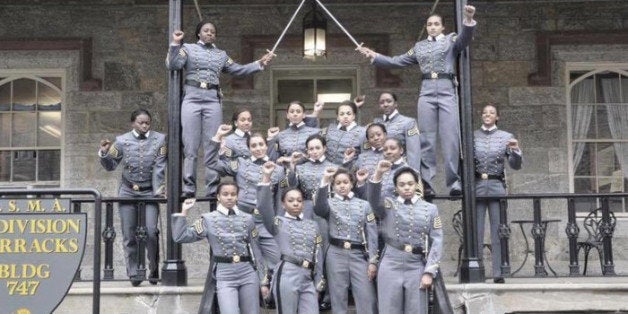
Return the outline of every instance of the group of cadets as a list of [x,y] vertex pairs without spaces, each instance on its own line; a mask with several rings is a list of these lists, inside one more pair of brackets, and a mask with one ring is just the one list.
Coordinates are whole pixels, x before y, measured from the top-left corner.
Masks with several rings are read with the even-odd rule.
[[[396,95],[390,92],[381,93],[377,99],[382,115],[364,127],[358,124],[358,110],[367,101],[363,96],[340,103],[336,109],[336,121],[322,129],[317,118],[324,104],[316,102],[312,115],[306,115],[304,105],[298,101],[291,102],[286,109],[287,124],[283,130],[273,126],[265,134],[253,132],[253,116],[250,110],[242,108],[235,111],[230,124],[222,124],[222,96],[219,85],[221,71],[238,76],[250,75],[264,69],[275,56],[269,52],[258,60],[245,65],[237,64],[215,45],[216,26],[203,20],[196,28],[196,44],[182,44],[183,32],[175,30],[166,61],[169,70],[185,70],[185,94],[182,104],[182,140],[184,149],[182,211],[173,215],[173,239],[178,242],[192,242],[207,239],[212,249],[211,266],[199,312],[204,313],[212,311],[214,291],[221,313],[259,313],[259,299],[273,299],[279,313],[318,313],[320,304],[330,303],[333,313],[346,313],[351,291],[358,313],[427,313],[426,291],[437,277],[443,242],[442,225],[436,206],[425,201],[423,182],[431,195],[435,164],[434,147],[436,134],[440,133],[446,156],[447,184],[452,195],[459,194],[460,184],[457,169],[459,135],[454,65],[456,56],[469,42],[475,23],[473,6],[465,6],[464,29],[458,39],[454,34],[443,35],[442,17],[431,15],[427,23],[429,38],[419,42],[406,54],[394,57],[383,56],[365,47],[357,49],[376,66],[399,67],[415,64],[420,65],[423,82],[418,104],[418,119],[399,113]],[[204,150],[206,196],[218,199],[216,209],[191,222],[185,218],[195,203],[197,151],[202,143]],[[109,143],[102,143],[101,158],[112,154]],[[221,177],[230,177],[232,181],[219,183]]]
[[[260,289],[271,290],[276,306],[284,313],[318,313],[320,305],[329,302],[334,313],[347,313],[350,291],[353,295],[358,313],[378,313],[378,293],[386,296],[386,302],[379,301],[380,310],[396,307],[402,312],[414,312],[420,302],[421,293],[405,293],[406,287],[420,288],[423,268],[428,261],[431,273],[436,273],[442,248],[442,231],[436,207],[422,200],[422,187],[419,173],[420,161],[419,133],[416,120],[399,113],[396,95],[385,91],[377,99],[383,115],[365,127],[357,124],[358,109],[367,101],[362,97],[340,103],[336,110],[337,120],[321,130],[316,116],[323,108],[324,103],[315,103],[315,112],[308,116],[302,103],[293,100],[286,109],[287,126],[281,132],[275,126],[264,133],[253,132],[252,113],[247,109],[236,109],[231,124],[221,124],[208,145],[206,166],[224,177],[233,177],[233,184],[216,189],[219,213],[212,212],[186,227],[179,217],[175,222],[173,233],[176,241],[185,242],[208,238],[212,246],[215,265],[212,274],[217,280],[216,289],[221,312],[231,313],[222,305],[233,304],[233,300],[221,302],[225,297],[221,291],[221,268],[232,268],[233,274],[243,271],[232,263],[235,255],[239,262],[257,260],[250,268],[264,269],[265,275],[260,280]],[[238,229],[226,229],[217,217],[229,216],[220,213],[225,207],[223,190],[227,188],[236,188],[237,203],[230,205],[238,210],[234,216],[247,214],[255,227],[254,238],[243,222]],[[238,252],[230,241],[216,242],[214,238],[225,239],[238,232],[244,244],[251,237],[262,254],[249,259],[249,251]],[[401,170],[415,180],[407,202],[399,193],[394,182]],[[250,311],[243,300],[233,313]],[[388,265],[386,277],[377,276],[380,265]],[[403,276],[416,271],[415,276],[408,276],[409,286],[403,282]],[[413,265],[408,269],[403,261],[409,258]],[[186,214],[191,205],[187,201],[184,205]],[[257,292],[246,297],[257,300]],[[377,192],[377,198],[368,196]],[[232,298],[239,298],[234,291]],[[426,243],[431,246],[428,253]]]

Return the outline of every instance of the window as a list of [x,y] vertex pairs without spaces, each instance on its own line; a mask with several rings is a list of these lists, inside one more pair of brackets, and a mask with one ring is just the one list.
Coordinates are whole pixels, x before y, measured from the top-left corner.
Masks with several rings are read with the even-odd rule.
[[61,123],[61,117],[63,80],[61,76],[7,75],[0,75],[0,183],[26,183],[60,181],[61,147],[62,128]]
[[281,69],[273,70],[273,83],[274,82],[272,99],[271,120],[271,124],[281,128],[286,125],[285,110],[290,102],[296,100],[300,101],[306,106],[306,113],[311,112],[314,103],[318,100],[325,102],[325,107],[319,118],[322,126],[327,126],[330,122],[335,121],[336,116],[335,112],[337,105],[343,101],[353,99],[357,93],[357,68],[349,68],[335,67],[331,69],[318,68],[293,70],[285,69]]
[[[603,193],[628,192],[628,65],[614,65],[607,67],[595,66],[573,69],[569,69],[568,107],[569,135],[571,191],[577,193]],[[613,212],[628,212],[628,199],[612,198],[610,205]],[[594,198],[588,201],[582,200],[576,205],[579,211],[589,211],[599,206]]]

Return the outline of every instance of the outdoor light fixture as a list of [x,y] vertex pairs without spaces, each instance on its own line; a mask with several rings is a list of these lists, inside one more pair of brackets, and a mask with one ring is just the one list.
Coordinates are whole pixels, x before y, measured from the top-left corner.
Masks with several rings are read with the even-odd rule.
[[317,10],[317,5],[315,0],[311,0],[312,4],[312,10],[306,13],[303,19],[303,56],[307,59],[314,59],[317,57],[326,56],[326,41],[327,21],[321,12]]

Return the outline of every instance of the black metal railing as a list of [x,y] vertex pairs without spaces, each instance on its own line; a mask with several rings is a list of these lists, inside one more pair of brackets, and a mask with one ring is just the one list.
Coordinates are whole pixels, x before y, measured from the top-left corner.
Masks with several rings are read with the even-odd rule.
[[[562,221],[558,219],[549,219],[543,216],[543,211],[547,209],[542,207],[542,200],[566,200],[565,213],[567,219],[565,233],[568,240],[569,262],[569,271],[568,276],[581,276],[578,254],[581,244],[578,240],[581,232],[576,211],[576,203],[577,199],[595,200],[599,207],[591,208],[591,212],[596,210],[601,212],[601,218],[599,222],[598,235],[601,240],[602,251],[600,255],[601,259],[601,271],[603,276],[612,276],[616,275],[613,257],[613,245],[612,241],[615,224],[615,219],[608,203],[612,199],[628,198],[628,193],[573,194],[567,193],[548,193],[544,194],[516,194],[495,197],[483,196],[476,196],[476,202],[492,200],[498,200],[500,204],[499,231],[501,254],[501,271],[503,276],[515,275],[523,266],[528,253],[534,253],[534,277],[541,277],[549,276],[546,267],[557,277],[557,274],[547,261],[545,244],[547,229],[549,224]],[[520,227],[526,246],[526,257],[520,267],[511,273],[509,242],[512,234],[511,227],[512,223]],[[506,203],[510,200],[531,200],[531,220],[508,220],[508,207]],[[524,232],[524,225],[531,225],[531,235],[533,239],[533,250],[529,246],[527,236]],[[452,197],[436,196],[435,200],[452,200]],[[516,210],[520,210],[521,204],[518,205]],[[557,212],[554,208],[551,213],[555,214]]]

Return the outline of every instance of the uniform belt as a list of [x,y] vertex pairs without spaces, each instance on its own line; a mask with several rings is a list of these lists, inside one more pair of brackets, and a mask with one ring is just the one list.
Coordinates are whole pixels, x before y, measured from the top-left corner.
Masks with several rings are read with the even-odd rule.
[[243,256],[235,255],[231,256],[213,256],[211,260],[217,263],[233,263],[248,262],[252,261],[251,257],[249,256]]
[[424,255],[424,249],[420,246],[413,246],[409,244],[403,244],[393,243],[389,241],[386,241],[386,244],[390,246],[399,250],[406,251],[404,252],[420,255]]
[[477,178],[479,178],[483,180],[495,179],[497,180],[504,181],[504,175],[502,174],[497,175],[484,173],[477,173],[476,171],[475,176]]
[[364,244],[335,238],[329,238],[329,243],[334,246],[349,250],[353,249],[357,249],[364,250],[365,248]]
[[451,73],[443,73],[432,72],[428,73],[423,73],[422,75],[422,79],[448,79],[452,80],[455,78],[455,74]]
[[283,255],[282,253],[281,258],[281,260],[287,262],[288,262],[303,268],[313,270],[314,268],[314,264],[316,263],[307,260],[288,255]]
[[204,82],[188,79],[186,79],[185,82],[186,85],[188,85],[200,88],[209,90],[210,89],[214,89],[218,90],[220,86],[215,84],[211,84],[208,82]]
[[137,183],[132,182],[127,179],[123,176],[122,179],[122,183],[129,187],[130,188],[135,191],[143,191],[152,190],[152,184],[146,185],[144,185]]

